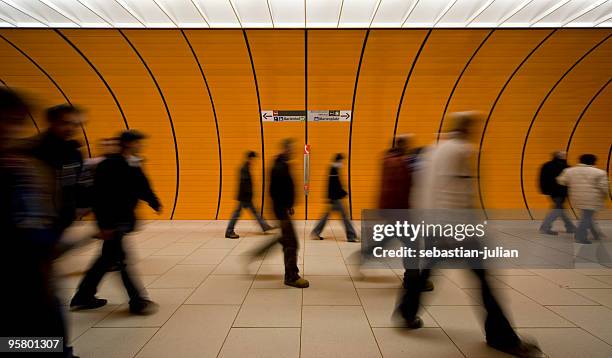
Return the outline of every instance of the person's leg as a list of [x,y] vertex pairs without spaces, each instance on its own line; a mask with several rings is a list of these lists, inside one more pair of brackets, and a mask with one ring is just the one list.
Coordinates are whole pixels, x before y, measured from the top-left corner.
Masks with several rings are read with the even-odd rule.
[[143,296],[141,290],[141,285],[137,284],[135,280],[129,271],[127,266],[126,259],[126,255],[125,251],[123,247],[123,243],[124,233],[118,233],[116,239],[118,243],[118,249],[117,260],[119,265],[119,269],[123,283],[131,302],[133,301],[142,300]]
[[578,242],[587,242],[587,231],[590,226],[589,221],[588,222],[589,218],[588,210],[581,210],[580,219],[578,226],[575,233],[575,240]]
[[242,207],[251,211],[251,212],[255,217],[258,222],[258,223],[263,231],[266,231],[271,229],[271,227],[263,218],[260,214],[255,208],[252,202],[253,201],[249,202],[244,202],[242,203]]
[[346,235],[348,241],[354,241],[356,238],[356,233],[354,227],[349,219],[343,204],[341,200],[334,200],[332,203],[332,208],[337,211],[341,214],[344,225]]
[[316,236],[320,238],[320,236],[328,220],[330,214],[333,209],[333,207],[332,206],[328,207],[328,208],[325,213],[320,219],[315,227],[312,231],[313,236]]
[[552,226],[555,220],[560,216],[561,212],[559,209],[559,202],[557,197],[550,197],[553,203],[553,207],[547,215],[543,221],[540,227],[539,231],[546,233],[557,233],[552,230]]
[[420,272],[417,270],[410,270],[404,277],[404,287],[405,289],[398,305],[397,309],[401,315],[406,321],[410,328],[420,328],[423,324],[417,315],[420,307],[420,300],[422,291],[421,288],[428,279],[431,271],[427,269]]
[[102,245],[102,250],[101,254],[87,272],[79,285],[77,292],[75,295],[73,300],[80,301],[89,300],[93,298],[97,291],[97,287],[110,266],[115,263],[117,258],[118,244],[117,240],[105,240]]
[[595,240],[600,240],[601,238],[601,234],[595,222],[594,218],[595,210],[584,210],[584,214],[586,219],[588,229],[590,230]]
[[555,198],[557,207],[559,211],[559,218],[560,216],[566,228],[566,232],[570,233],[574,233],[576,229],[576,227],[572,221],[568,216],[566,213],[564,206],[565,198],[563,197],[557,197],[559,198]]
[[298,243],[292,223],[290,219],[284,219],[280,221],[281,229],[281,237],[279,241],[282,244],[284,256],[285,274],[285,282],[292,282],[297,280],[300,278],[299,273],[299,269],[297,265],[297,257]]
[[234,229],[241,212],[242,208],[242,202],[238,202],[238,204],[235,210],[234,211],[226,229],[226,236],[234,232]]
[[486,270],[482,269],[473,269],[472,271],[478,278],[481,284],[481,291],[483,303],[486,310],[485,328],[485,332],[487,343],[492,346],[498,348],[503,348],[514,347],[520,344],[520,339],[510,324],[501,307],[494,296],[488,283]]

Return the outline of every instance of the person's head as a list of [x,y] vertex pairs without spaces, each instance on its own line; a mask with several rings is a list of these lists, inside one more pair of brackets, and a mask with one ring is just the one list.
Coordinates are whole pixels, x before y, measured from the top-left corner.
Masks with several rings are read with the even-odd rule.
[[251,163],[256,157],[257,159],[257,153],[254,151],[248,151],[246,154],[246,158],[247,162]]
[[344,154],[340,153],[336,153],[334,157],[334,162],[336,163],[340,163],[345,159]]
[[407,134],[402,134],[398,136],[397,136],[394,144],[393,151],[398,152],[402,154],[406,154],[407,153],[410,146],[411,135]]
[[108,137],[110,138],[105,138],[100,140],[100,150],[102,155],[108,155],[115,154],[120,152],[119,143],[119,139],[116,137]]
[[281,142],[281,146],[282,154],[286,155],[289,159],[293,154],[294,148],[294,140],[290,138],[286,138]]
[[480,114],[475,111],[467,111],[463,112],[455,112],[450,114],[451,125],[450,130],[455,136],[460,138],[467,139],[469,138],[472,132],[473,127],[480,118]]
[[65,140],[69,140],[75,136],[79,127],[84,121],[84,112],[79,108],[69,104],[61,104],[47,109],[46,113],[46,117],[49,124],[49,130],[58,137]]
[[121,133],[119,137],[119,143],[120,149],[122,154],[127,155],[136,155],[140,153],[142,149],[142,142],[146,137],[144,134],[136,130],[126,130]]
[[10,139],[16,138],[21,130],[25,121],[24,121],[29,111],[29,106],[23,98],[17,93],[9,89],[0,87],[0,142],[5,143]]
[[567,156],[567,153],[564,151],[555,151],[553,154],[553,159],[558,160],[566,160]]
[[595,155],[591,154],[585,154],[581,155],[579,160],[581,164],[590,165],[590,166],[595,165],[597,159]]

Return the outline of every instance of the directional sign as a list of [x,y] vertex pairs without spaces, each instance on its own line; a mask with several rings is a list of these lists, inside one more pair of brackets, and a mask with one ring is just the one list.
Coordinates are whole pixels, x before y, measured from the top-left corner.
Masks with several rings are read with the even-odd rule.
[[261,110],[262,121],[269,122],[278,122],[301,121],[305,121],[306,115],[306,111],[300,110]]
[[352,117],[352,112],[349,110],[308,110],[308,121],[315,122],[319,122],[319,121],[323,122],[327,121],[328,122],[350,122]]

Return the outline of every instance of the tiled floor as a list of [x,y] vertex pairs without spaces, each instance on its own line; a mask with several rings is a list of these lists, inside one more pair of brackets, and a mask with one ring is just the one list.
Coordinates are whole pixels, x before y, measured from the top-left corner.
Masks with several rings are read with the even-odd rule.
[[[403,323],[391,317],[400,288],[402,271],[370,267],[361,269],[351,256],[361,245],[346,242],[340,222],[332,221],[323,234],[325,241],[311,240],[308,234],[314,223],[301,221],[295,223],[301,242],[299,263],[301,271],[311,282],[311,287],[303,290],[286,287],[282,283],[283,264],[281,247],[274,247],[262,259],[251,261],[250,252],[261,243],[273,238],[275,234],[262,235],[252,221],[245,220],[238,223],[239,240],[228,240],[223,237],[226,221],[159,221],[143,223],[140,230],[125,240],[132,258],[132,266],[152,299],[160,304],[160,310],[151,316],[132,316],[127,313],[127,298],[117,273],[107,274],[100,288],[99,296],[110,300],[107,306],[97,310],[67,313],[72,343],[80,357],[352,357],[506,357],[484,344],[478,283],[461,269],[434,271],[435,292],[426,293],[422,313],[426,328],[414,331],[402,327]],[[520,334],[536,340],[550,357],[612,357],[612,270],[593,264],[585,264],[575,269],[509,269],[492,271],[491,282]],[[98,253],[100,241],[92,242],[72,251],[57,261],[58,290],[63,302],[67,304],[85,270]],[[536,222],[517,221],[504,224],[509,233],[527,241],[555,242],[551,238],[538,235]],[[91,229],[84,226],[75,229],[74,236]],[[603,222],[600,226],[609,232],[612,222]]]

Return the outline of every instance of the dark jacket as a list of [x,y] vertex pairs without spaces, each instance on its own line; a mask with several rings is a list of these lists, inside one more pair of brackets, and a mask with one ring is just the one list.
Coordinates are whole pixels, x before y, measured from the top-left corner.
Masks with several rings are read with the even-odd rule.
[[556,179],[561,173],[564,169],[568,167],[566,160],[558,159],[553,159],[542,166],[540,171],[540,175],[539,179],[540,189],[543,194],[548,195],[552,197],[559,197],[563,198],[567,197],[567,187],[559,184]]
[[253,197],[253,187],[252,180],[250,172],[250,166],[247,160],[243,165],[240,170],[240,180],[237,200],[241,202],[251,202]]
[[81,145],[78,141],[61,139],[49,131],[46,131],[33,139],[32,141],[30,154],[50,167],[55,173],[55,190],[53,194],[53,200],[57,213],[58,221],[56,225],[60,231],[71,225],[76,217],[76,209],[82,207],[89,207],[90,204],[84,200],[87,196],[83,194],[83,189],[80,184],[80,178],[83,167],[83,158],[80,149]]
[[381,190],[379,205],[379,209],[408,209],[410,200],[411,176],[411,171],[406,156],[399,152],[394,150],[389,150],[385,156],[383,163]]
[[135,223],[135,209],[139,199],[148,203],[151,208],[158,210],[160,206],[159,200],[152,190],[148,180],[140,167],[131,167],[122,155],[111,155],[97,166],[94,176],[94,191],[92,208],[98,222],[98,226],[102,229],[114,229],[121,228],[131,232]]
[[340,180],[338,167],[332,165],[330,169],[328,184],[328,199],[333,200],[338,200],[346,197],[347,193],[343,188]]
[[276,157],[271,173],[270,186],[270,194],[273,202],[273,206],[275,214],[278,219],[287,219],[288,215],[287,210],[294,206],[295,194],[294,182],[291,176],[287,155],[282,154]]

